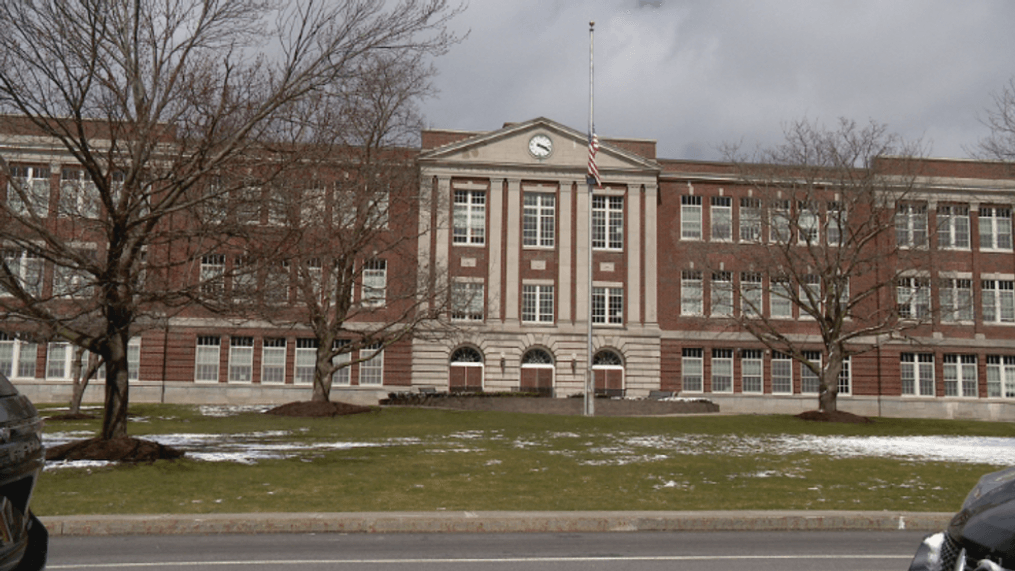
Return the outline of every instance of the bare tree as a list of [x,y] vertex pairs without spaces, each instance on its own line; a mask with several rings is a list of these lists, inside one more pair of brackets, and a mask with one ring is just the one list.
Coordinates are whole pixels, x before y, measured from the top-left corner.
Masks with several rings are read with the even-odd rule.
[[[920,154],[919,144],[907,143],[876,122],[863,125],[842,118],[833,131],[806,120],[789,124],[784,144],[761,151],[748,163],[732,148],[726,149],[744,183],[755,192],[753,202],[740,207],[741,229],[756,233],[742,239],[768,242],[749,250],[750,270],[739,276],[740,309],[730,319],[770,349],[788,355],[816,377],[819,409],[828,412],[836,411],[839,377],[844,359],[873,349],[877,344],[926,323],[931,316],[929,239],[926,207],[908,201],[913,194]],[[764,310],[763,274],[768,276],[769,311]],[[744,224],[745,216],[753,216],[754,224]],[[786,322],[795,313],[801,322]]]
[[982,121],[991,131],[990,135],[980,140],[976,147],[972,151],[973,155],[980,158],[1010,162],[1015,160],[1015,78],[1011,78],[1002,91],[993,97],[994,107],[986,111],[986,116]]
[[[460,11],[445,0],[330,0],[183,0],[172,2],[153,0],[11,0],[0,4],[0,20],[18,23],[0,37],[0,111],[10,114],[2,119],[3,171],[9,181],[0,209],[0,243],[6,251],[0,271],[0,306],[8,323],[64,339],[99,356],[107,364],[102,439],[127,435],[128,380],[127,345],[135,328],[165,319],[173,306],[194,297],[178,290],[178,257],[170,254],[186,236],[190,250],[216,246],[215,239],[193,223],[210,221],[185,216],[203,203],[207,214],[237,189],[209,184],[210,177],[242,160],[253,161],[270,156],[265,143],[279,140],[279,130],[305,101],[360,79],[377,53],[424,57],[441,53],[457,39],[447,32],[448,20]],[[49,183],[58,176],[15,152],[32,144],[77,164],[58,175],[63,183],[52,198]]]

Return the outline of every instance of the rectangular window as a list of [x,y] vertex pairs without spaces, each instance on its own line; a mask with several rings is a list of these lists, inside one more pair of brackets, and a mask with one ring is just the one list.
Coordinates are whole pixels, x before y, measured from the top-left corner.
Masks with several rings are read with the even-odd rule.
[[927,210],[925,204],[897,204],[895,219],[897,246],[902,247],[924,247],[927,243]]
[[770,214],[770,241],[774,243],[786,243],[791,239],[792,217],[789,200],[774,200],[771,205]]
[[623,197],[614,196],[593,195],[592,245],[594,249],[622,250],[623,246]]
[[741,241],[750,242],[758,242],[761,240],[762,224],[762,211],[760,198],[740,198],[739,219],[739,232]]
[[845,395],[851,394],[851,357],[848,356],[843,358],[843,359],[838,379],[838,393]]
[[16,377],[32,379],[36,376],[38,352],[38,344],[31,342],[19,341],[17,348],[17,356]]
[[94,261],[96,251],[92,249],[76,249],[77,259],[68,259],[53,267],[53,289],[52,293],[54,297],[64,297],[81,299],[90,297],[94,294],[93,282],[87,269]]
[[230,340],[229,369],[228,382],[247,383],[252,382],[253,362],[253,337],[239,337],[233,336]]
[[763,292],[762,287],[762,276],[760,273],[748,272],[741,272],[740,279],[741,314],[750,317],[757,317],[762,314],[763,306],[762,296]]
[[522,322],[527,323],[554,323],[554,285],[538,285],[524,284],[522,291]]
[[364,306],[375,307],[379,307],[384,305],[386,297],[386,260],[373,259],[366,262],[364,266],[363,275],[363,281],[362,302]]
[[[44,259],[34,253],[26,250],[4,249],[3,254],[3,259],[9,271],[18,279],[18,283],[30,296],[37,297],[42,295],[44,271]],[[3,290],[0,295],[11,295]]]
[[897,310],[900,317],[906,319],[925,319],[929,317],[931,312],[931,306],[930,301],[931,295],[929,278],[920,277],[900,277],[897,283]]
[[286,377],[286,357],[287,343],[285,338],[267,338],[263,339],[261,384],[284,384]]
[[711,197],[711,209],[710,214],[711,236],[712,240],[719,241],[732,241],[732,199],[729,197],[721,197]]
[[752,393],[759,394],[763,392],[763,352],[760,350],[741,350],[740,354],[741,360],[741,368],[742,390],[745,393]]
[[294,369],[294,383],[299,384],[308,385],[313,383],[316,366],[316,354],[319,344],[317,339],[307,338],[298,338],[296,341],[295,364]]
[[236,221],[240,224],[259,224],[261,220],[262,189],[258,186],[248,184],[235,191],[235,209]]
[[712,369],[712,384],[711,391],[717,393],[729,393],[733,391],[732,381],[733,377],[733,349],[713,349],[711,365]]
[[1015,356],[987,355],[987,396],[995,398],[1002,397],[1010,398],[1015,397]]
[[365,360],[361,361],[359,373],[359,385],[383,385],[383,377],[384,350],[380,344],[376,344],[360,350],[360,358]]
[[592,312],[592,319],[593,323],[615,325],[623,325],[623,288],[599,287],[593,287]]
[[14,377],[15,352],[17,340],[4,332],[0,332],[0,374],[10,378]]
[[1011,208],[987,207],[979,207],[979,225],[980,249],[1012,250],[1012,231]]
[[[332,384],[338,386],[347,386],[351,384],[351,376],[350,371],[351,353],[347,350],[340,352],[332,357],[332,365],[337,367],[332,374]],[[347,347],[351,343],[347,340],[335,340],[333,346],[333,350],[339,350]]]
[[944,278],[940,283],[941,322],[973,321],[974,317],[972,287],[970,279]]
[[253,258],[246,256],[238,256],[233,258],[232,286],[231,290],[232,296],[234,302],[243,302],[252,301],[257,291],[257,266]]
[[848,237],[845,231],[847,230],[847,214],[841,202],[835,201],[831,201],[827,203],[827,241],[829,245],[835,246],[839,246],[848,241]]
[[18,216],[28,216],[33,215],[43,219],[49,215],[50,183],[50,169],[45,167],[19,166],[11,166],[11,175],[7,189],[7,199],[10,210]]
[[484,317],[484,284],[479,282],[454,281],[452,285],[451,316],[454,321],[482,321]]
[[823,305],[823,300],[820,280],[820,276],[812,274],[804,276],[799,288],[800,308],[800,319],[813,319],[815,316],[808,310],[815,311],[822,311]]
[[1015,283],[1011,280],[981,280],[982,315],[984,323],[1015,323]]
[[[818,394],[820,387],[820,376],[813,371],[805,364],[801,362],[801,392],[805,393]],[[819,369],[820,371],[822,367],[822,353],[814,351],[803,351],[804,358]]]
[[219,374],[220,352],[220,338],[213,336],[198,336],[197,341],[195,364],[195,382],[218,382]]
[[942,205],[937,208],[937,225],[938,247],[949,249],[970,249],[970,227],[969,208],[965,206]]
[[53,380],[62,380],[70,378],[70,360],[73,352],[69,343],[65,342],[50,342],[47,348],[47,355],[46,378]]
[[688,240],[700,240],[702,237],[702,201],[700,196],[693,196],[685,195],[681,197],[681,238]]
[[703,392],[703,350],[700,348],[684,348],[682,351],[682,390],[689,392]]
[[485,243],[486,196],[486,192],[481,190],[454,190],[453,242],[457,244],[474,244],[481,245]]
[[976,355],[966,355],[946,354],[942,356],[943,366],[943,387],[945,396],[972,397],[977,397],[977,364]]
[[770,310],[772,318],[785,318],[789,319],[793,317],[793,307],[792,294],[793,290],[789,280],[785,277],[777,276],[770,279]]
[[545,247],[549,248],[555,246],[555,195],[548,193],[526,192],[524,196],[523,221],[523,245],[529,247]]
[[726,317],[733,315],[733,295],[732,272],[721,271],[712,273],[712,279],[710,283],[711,297],[710,295],[711,316]]
[[934,375],[934,363],[933,354],[927,353],[902,353],[900,357],[900,372],[903,395],[926,396],[935,396]]
[[777,351],[773,351],[771,360],[772,378],[772,390],[773,394],[791,394],[793,391],[793,377],[792,373],[793,365],[793,361],[790,356]]
[[702,272],[695,270],[683,270],[681,280],[681,315],[703,315],[703,299]]
[[820,219],[817,205],[809,202],[798,202],[798,208],[797,223],[799,230],[799,234],[798,238],[802,243],[810,245],[820,243]]
[[266,303],[274,305],[282,305],[289,302],[290,286],[291,275],[290,266],[288,261],[282,261],[280,262],[269,262],[265,274],[265,279],[264,298]]
[[87,175],[86,171],[82,169],[64,167],[61,171],[60,195],[58,209],[58,216],[67,217],[77,217],[93,219],[98,218],[101,203],[97,187]]
[[200,268],[200,286],[202,294],[217,299],[223,295],[224,291],[225,256],[220,254],[210,254],[202,257]]

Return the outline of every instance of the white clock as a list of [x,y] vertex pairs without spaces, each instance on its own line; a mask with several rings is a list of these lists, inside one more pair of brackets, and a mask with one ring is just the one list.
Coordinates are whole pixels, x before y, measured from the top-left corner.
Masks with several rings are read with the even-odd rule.
[[553,147],[552,141],[548,136],[541,134],[537,134],[532,137],[528,143],[528,147],[530,154],[539,159],[545,159],[552,153]]

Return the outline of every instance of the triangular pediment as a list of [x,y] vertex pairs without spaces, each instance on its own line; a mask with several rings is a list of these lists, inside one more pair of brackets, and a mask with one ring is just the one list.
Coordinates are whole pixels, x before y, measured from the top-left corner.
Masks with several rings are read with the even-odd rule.
[[[460,165],[478,166],[482,165],[507,167],[512,166],[525,169],[586,170],[588,162],[588,138],[586,134],[545,118],[537,118],[525,122],[509,124],[495,131],[470,134],[459,140],[421,153],[419,159],[422,164]],[[600,148],[597,154],[597,165],[601,173],[616,172],[657,172],[661,169],[656,161],[600,140]],[[550,152],[544,152],[547,139],[551,148]],[[546,137],[537,139],[533,144],[533,137]]]

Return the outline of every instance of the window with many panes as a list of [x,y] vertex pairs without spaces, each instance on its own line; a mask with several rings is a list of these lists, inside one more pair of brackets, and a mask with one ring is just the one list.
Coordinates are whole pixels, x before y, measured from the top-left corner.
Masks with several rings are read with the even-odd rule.
[[733,315],[733,292],[732,273],[725,271],[712,272],[712,278],[710,284],[710,308],[712,316],[727,317]]
[[384,350],[380,344],[375,344],[360,350],[360,358],[365,360],[361,361],[359,367],[359,385],[383,385],[383,377]]
[[900,357],[900,370],[902,395],[925,396],[935,396],[934,373],[934,359],[932,353],[902,353]]
[[770,314],[772,318],[793,318],[792,286],[788,278],[784,276],[773,276],[770,280]]
[[70,361],[72,357],[73,350],[70,344],[66,342],[50,342],[47,347],[46,379],[70,379]]
[[82,248],[74,251],[76,258],[69,258],[59,264],[53,264],[53,297],[87,298],[92,296],[94,292],[93,281],[88,270],[97,255],[94,249]]
[[224,293],[225,256],[220,254],[210,254],[202,257],[200,268],[200,283],[201,293],[212,298],[220,298]]
[[0,331],[0,373],[9,378],[15,377],[13,373],[15,361],[17,340],[5,332]]
[[773,200],[769,211],[770,221],[770,241],[776,243],[786,243],[791,239],[792,217],[790,202],[789,200]]
[[373,259],[365,262],[362,277],[363,282],[362,299],[363,305],[373,307],[384,306],[386,295],[386,261],[379,259]]
[[219,377],[220,349],[221,339],[216,336],[199,336],[197,340],[195,362],[195,382],[217,382]]
[[553,323],[554,319],[554,285],[523,284],[522,293],[522,321],[526,323]]
[[229,367],[228,382],[247,383],[252,382],[253,368],[253,338],[245,336],[233,336],[230,340]]
[[903,203],[896,206],[895,222],[897,245],[904,248],[927,246],[927,212],[926,205]]
[[7,189],[7,200],[10,210],[20,216],[28,216],[32,214],[41,218],[47,217],[49,213],[50,185],[50,170],[46,167],[22,166],[12,166],[10,178]]
[[257,291],[257,265],[253,257],[249,256],[237,256],[233,258],[233,267],[231,281],[231,294],[234,302],[252,301]]
[[986,385],[988,397],[1003,397],[1010,398],[1015,397],[1015,356],[1009,355],[987,355],[987,374]]
[[728,393],[733,391],[733,349],[712,349],[711,372],[712,374],[711,391],[718,393]]
[[813,274],[808,274],[803,277],[799,290],[799,297],[801,301],[800,314],[800,319],[813,319],[815,316],[808,312],[805,308],[820,311],[823,306],[823,300],[821,288],[820,276]]
[[18,339],[6,333],[0,332],[0,372],[9,378],[34,378],[36,373],[37,344]]
[[[31,296],[37,297],[42,295],[44,268],[44,260],[36,254],[27,250],[3,249],[3,260],[11,274],[17,278],[19,286]],[[5,289],[1,289],[0,295],[10,295]]]
[[596,249],[622,250],[623,246],[623,196],[613,196],[593,195],[592,246]]
[[984,323],[1015,323],[1015,281],[990,279],[981,281],[981,293],[982,317]]
[[841,245],[849,240],[847,234],[848,226],[847,213],[842,203],[838,201],[829,201],[826,206],[827,212],[827,228],[826,232],[828,245]]
[[898,278],[896,290],[897,296],[897,310],[900,317],[908,319],[925,319],[930,316],[931,308],[930,300],[931,295],[929,278],[908,276]]
[[522,233],[523,245],[529,247],[553,247],[555,243],[555,195],[550,193],[526,192],[524,196],[523,215],[523,228]]
[[941,322],[974,321],[974,312],[972,288],[972,280],[961,278],[942,278],[940,282],[939,294],[941,309]]
[[1012,250],[1012,232],[1011,209],[998,207],[980,207],[978,220],[979,226],[980,249]]
[[762,228],[762,208],[761,199],[745,197],[740,199],[739,210],[739,233],[741,241],[752,242],[757,242],[761,240]]
[[619,287],[593,287],[592,306],[592,322],[598,324],[619,325],[623,325],[623,289]]
[[485,244],[486,196],[486,192],[482,190],[454,190],[453,238],[453,242],[457,244]]
[[261,382],[265,384],[284,384],[285,380],[286,358],[287,343],[285,338],[265,338],[263,341],[262,356],[262,365]]
[[742,272],[740,275],[740,286],[741,314],[750,317],[756,317],[761,315],[763,310],[762,301],[763,297],[762,280],[762,274],[754,272]]
[[851,394],[851,370],[852,372],[851,363],[851,357],[846,355],[843,359],[838,379],[838,394]]
[[681,364],[682,372],[682,390],[689,392],[703,392],[703,350],[700,348],[683,348]]
[[698,270],[683,270],[681,276],[681,315],[703,315],[703,299],[702,272]]
[[793,365],[793,361],[789,355],[777,351],[773,351],[771,360],[772,394],[791,394],[793,391],[793,377],[792,373]]
[[798,238],[802,243],[809,244],[818,244],[820,237],[820,218],[817,204],[810,202],[798,202],[797,225],[799,229],[799,234]]
[[958,249],[968,249],[970,245],[970,225],[969,210],[968,206],[942,205],[937,207],[937,236],[939,248]]
[[454,321],[482,321],[484,317],[484,283],[480,282],[456,280],[452,283],[451,316]]
[[741,366],[741,377],[742,391],[745,393],[763,393],[763,352],[760,350],[740,350]]
[[976,355],[966,354],[968,355],[946,354],[942,356],[943,366],[943,387],[945,396],[977,397],[977,362]]
[[316,354],[319,343],[317,339],[311,338],[297,338],[296,343],[294,370],[294,383],[307,385],[313,383],[314,375],[316,368]]
[[71,217],[97,218],[100,210],[100,200],[97,188],[84,169],[65,167],[61,170],[60,196],[58,204],[58,216]]
[[681,238],[688,240],[700,240],[702,237],[702,200],[700,196],[695,196],[685,195],[681,197]]
[[[820,376],[804,363],[801,363],[801,393],[818,393],[820,388]],[[815,351],[803,351],[803,357],[812,364],[820,371],[822,367],[822,353]]]
[[711,233],[711,239],[717,241],[728,241],[732,240],[732,199],[729,197],[717,196],[719,197],[711,197],[710,219]]
[[335,340],[333,344],[333,350],[337,351],[342,350],[332,357],[332,365],[337,367],[332,374],[332,384],[335,385],[347,386],[351,384],[351,372],[349,364],[351,361],[351,351],[348,350],[349,340]]

